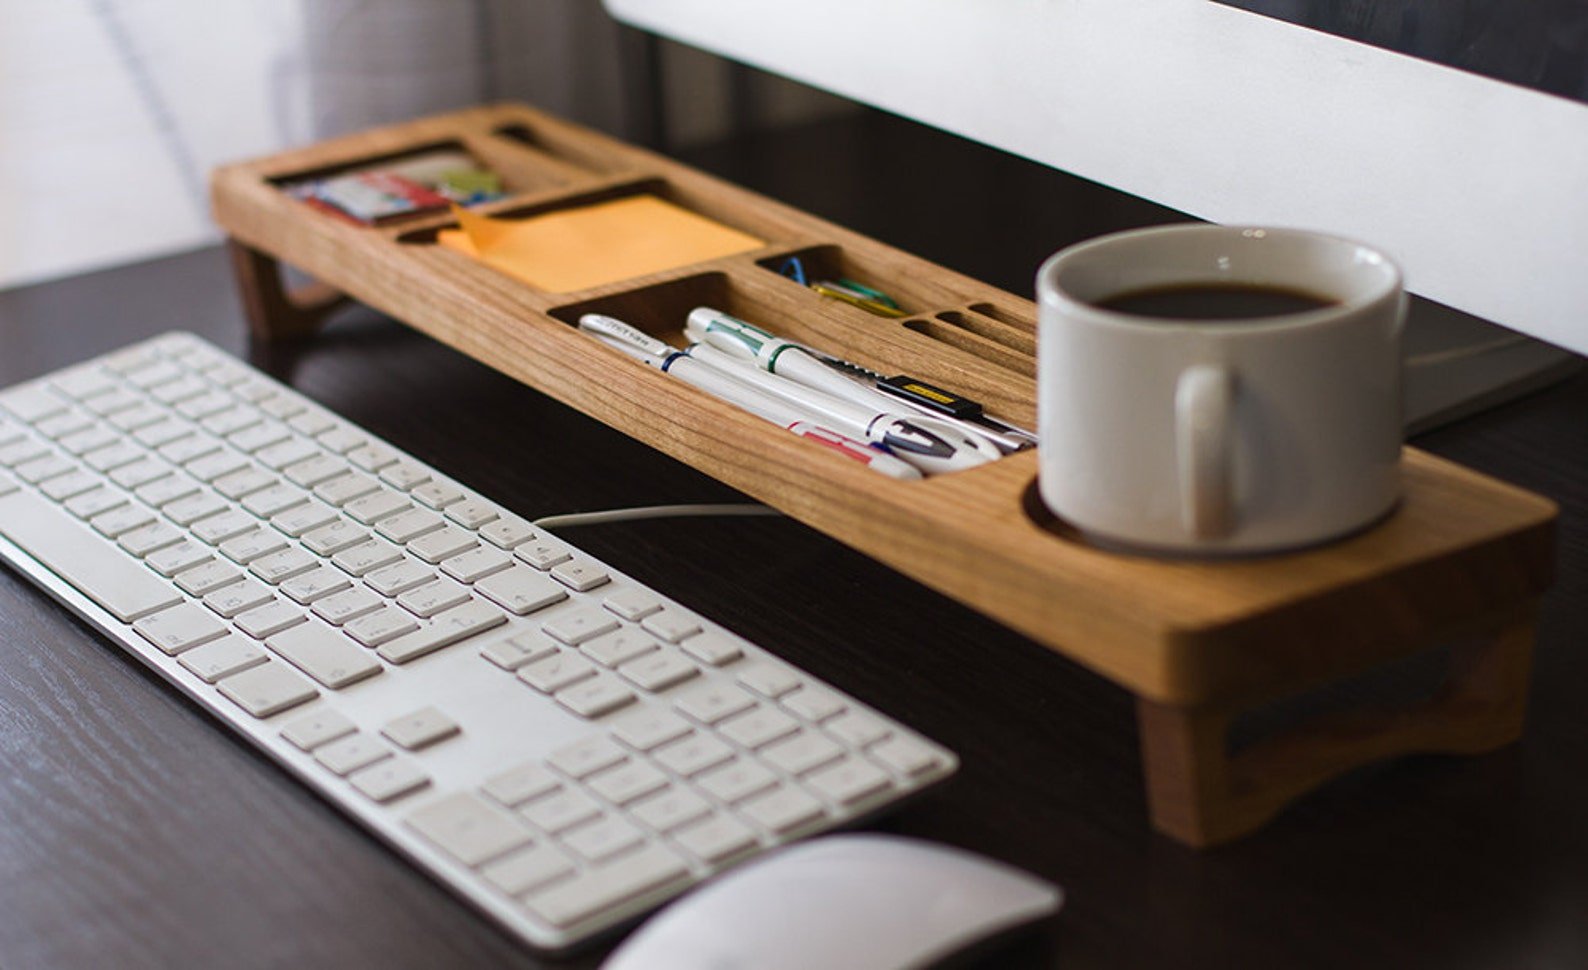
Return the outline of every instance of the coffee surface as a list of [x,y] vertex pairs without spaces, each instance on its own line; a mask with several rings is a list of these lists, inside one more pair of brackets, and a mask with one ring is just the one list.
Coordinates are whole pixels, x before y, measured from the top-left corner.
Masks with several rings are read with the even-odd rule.
[[1168,320],[1207,321],[1251,320],[1300,313],[1336,305],[1336,301],[1326,299],[1302,291],[1272,287],[1222,284],[1197,284],[1157,287],[1131,291],[1095,303],[1100,308],[1124,314]]

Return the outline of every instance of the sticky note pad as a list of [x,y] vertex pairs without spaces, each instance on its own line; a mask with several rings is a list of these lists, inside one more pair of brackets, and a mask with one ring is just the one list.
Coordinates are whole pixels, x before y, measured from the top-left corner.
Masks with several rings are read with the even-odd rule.
[[455,209],[460,228],[439,233],[439,244],[472,256],[539,289],[554,292],[571,292],[758,248],[763,241],[653,196],[641,195],[519,219],[500,219]]

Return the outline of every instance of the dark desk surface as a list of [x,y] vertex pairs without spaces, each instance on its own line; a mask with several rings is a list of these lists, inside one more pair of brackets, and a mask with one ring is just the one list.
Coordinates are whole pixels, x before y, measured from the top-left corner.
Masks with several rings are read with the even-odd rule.
[[[584,528],[569,536],[596,554],[958,750],[965,766],[952,784],[886,819],[879,827],[974,848],[1053,878],[1069,890],[1069,906],[1045,934],[994,965],[1093,967],[1588,967],[1588,721],[1588,377],[1581,378],[1418,440],[1419,445],[1550,496],[1562,504],[1558,581],[1544,603],[1529,731],[1520,745],[1479,759],[1419,758],[1360,773],[1302,802],[1253,839],[1200,854],[1151,834],[1143,811],[1132,704],[1120,689],[799,525],[781,519],[664,521]],[[543,964],[15,575],[0,569],[0,967],[535,966]],[[525,515],[731,498],[727,489],[395,323],[359,312],[299,347],[249,346],[220,253],[210,250],[0,295],[0,385],[44,372],[170,328],[191,328]],[[1094,232],[1164,218],[1152,208],[921,129],[875,119],[744,141],[688,159],[1020,293],[1046,251]],[[886,147],[921,161],[910,174],[868,165]],[[567,964],[594,965],[605,945]]]

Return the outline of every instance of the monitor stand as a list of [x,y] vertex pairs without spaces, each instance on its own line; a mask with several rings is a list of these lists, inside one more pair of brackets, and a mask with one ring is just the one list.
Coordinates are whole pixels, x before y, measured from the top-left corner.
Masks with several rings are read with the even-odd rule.
[[1569,376],[1581,368],[1585,359],[1570,352],[1431,301],[1413,297],[1404,338],[1405,419],[1407,436],[1418,434],[1499,405]]

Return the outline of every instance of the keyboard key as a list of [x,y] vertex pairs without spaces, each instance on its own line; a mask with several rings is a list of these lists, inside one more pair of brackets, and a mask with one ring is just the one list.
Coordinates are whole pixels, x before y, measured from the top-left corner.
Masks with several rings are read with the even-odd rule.
[[238,570],[218,561],[207,561],[178,573],[175,578],[177,585],[184,591],[194,596],[203,596],[236,582],[242,575]]
[[861,758],[850,758],[814,773],[804,780],[818,794],[839,805],[851,805],[891,788],[891,780],[886,772]]
[[217,545],[257,528],[257,519],[240,509],[231,509],[195,522],[189,528],[194,537],[212,545]]
[[587,678],[595,676],[596,668],[589,661],[578,655],[570,652],[560,652],[521,667],[517,671],[518,678],[543,693],[553,693]]
[[600,862],[640,845],[644,840],[644,834],[633,825],[616,816],[609,815],[562,834],[562,842],[582,857],[593,862]]
[[801,686],[801,678],[786,667],[767,661],[761,661],[738,669],[736,682],[765,697],[777,698]]
[[70,405],[69,400],[59,395],[47,387],[39,384],[33,384],[25,387],[7,391],[0,395],[0,405],[26,423],[30,424],[67,410]]
[[537,633],[524,633],[513,637],[501,640],[482,648],[481,655],[497,666],[508,671],[514,671],[527,664],[556,653],[558,649],[555,643]]
[[16,478],[31,484],[36,484],[58,476],[64,475],[77,469],[77,465],[68,458],[60,455],[47,455],[16,467],[13,472]]
[[627,758],[626,752],[611,739],[597,736],[561,748],[548,757],[547,761],[550,766],[575,778],[583,778],[595,772],[622,762]]
[[313,605],[313,612],[327,623],[337,626],[341,626],[359,617],[385,607],[384,600],[370,590],[360,587],[354,587],[339,593],[317,599]]
[[367,586],[387,597],[393,597],[422,585],[436,578],[435,572],[417,561],[405,561],[373,571],[363,578]]
[[311,605],[317,600],[350,588],[353,584],[346,575],[331,567],[321,564],[308,571],[281,582],[279,588],[282,593],[301,605]]
[[259,518],[268,519],[288,510],[302,505],[308,501],[307,495],[295,487],[278,481],[276,483],[252,493],[243,502],[243,508]]
[[255,467],[249,467],[214,479],[212,484],[216,491],[229,499],[238,500],[255,492],[263,490],[280,482],[268,471]]
[[127,504],[127,498],[119,491],[103,488],[99,488],[74,497],[66,502],[64,507],[72,515],[82,519],[90,519],[101,513]]
[[263,581],[274,585],[306,572],[319,564],[320,560],[303,550],[293,547],[254,559],[249,565],[249,571]]
[[239,582],[213,590],[203,597],[204,604],[223,617],[231,618],[245,611],[251,610],[274,601],[275,597],[269,588],[252,579],[244,579]]
[[497,518],[498,513],[494,505],[481,499],[469,499],[445,506],[445,516],[469,530],[476,530],[487,523]]
[[441,571],[462,583],[471,584],[485,577],[509,567],[512,563],[512,559],[507,553],[488,546],[482,546],[445,560],[441,564]]
[[320,453],[316,445],[306,439],[294,437],[255,451],[255,458],[264,466],[271,469],[280,470],[308,459]]
[[365,541],[369,538],[369,534],[356,524],[346,520],[338,520],[305,534],[302,538],[305,548],[318,555],[329,557],[342,550]]
[[390,641],[379,647],[378,652],[383,659],[395,664],[402,664],[506,623],[506,616],[492,606],[475,601],[454,608],[435,616],[428,626]]
[[588,607],[564,613],[542,625],[544,632],[569,646],[577,646],[598,636],[619,629],[619,623],[613,616],[595,607]]
[[153,523],[155,518],[148,512],[140,507],[132,506],[123,506],[96,516],[90,520],[90,525],[98,532],[108,538],[114,539],[126,533]]
[[181,604],[146,617],[134,623],[133,628],[138,634],[168,655],[173,656],[191,648],[220,637],[227,633],[226,625],[197,605],[188,603]]
[[721,631],[709,630],[684,640],[679,646],[685,653],[702,662],[714,666],[723,666],[740,658],[743,654],[738,644]]
[[179,465],[187,465],[199,459],[220,451],[221,445],[219,441],[207,435],[195,434],[167,444],[159,448],[160,455],[167,460]]
[[285,470],[286,478],[291,482],[305,488],[313,488],[347,473],[347,464],[340,459],[329,455],[321,454],[290,465]]
[[459,725],[434,707],[427,707],[388,722],[380,731],[385,737],[407,750],[418,750],[460,733]]
[[377,803],[385,804],[424,788],[430,784],[430,778],[422,769],[406,760],[391,758],[355,772],[348,779],[354,788]]
[[652,828],[662,832],[670,832],[708,816],[713,810],[711,803],[683,786],[673,786],[628,807],[632,816]]
[[317,747],[315,760],[338,776],[345,776],[360,769],[391,757],[392,753],[381,741],[367,734],[355,733]]
[[135,561],[118,554],[107,555],[101,539],[88,532],[62,510],[41,498],[19,491],[0,498],[0,533],[121,621],[129,623],[181,602],[181,598],[167,583]]
[[343,509],[351,518],[365,525],[373,525],[381,520],[413,508],[412,503],[404,494],[386,488],[349,502]]
[[271,525],[289,537],[296,538],[336,521],[339,517],[336,511],[321,503],[312,501],[307,504],[294,507],[271,517]]
[[689,871],[683,860],[663,845],[653,844],[614,861],[606,866],[589,869],[529,896],[524,905],[549,922],[560,927],[571,926],[605,909],[644,893],[662,889],[687,878]]
[[758,761],[738,760],[700,775],[694,780],[701,788],[722,802],[734,803],[767,790],[778,783],[778,777]]
[[419,466],[411,462],[402,461],[386,467],[381,470],[378,476],[382,481],[402,491],[406,491],[431,479],[429,473]]
[[652,752],[657,761],[677,774],[691,776],[731,760],[734,756],[734,750],[721,740],[706,734],[696,733],[666,745]]
[[691,826],[674,833],[673,837],[677,843],[696,856],[709,863],[720,863],[758,846],[759,842],[752,829],[728,815],[718,815],[705,822]]
[[196,494],[200,488],[198,483],[185,475],[173,474],[146,484],[136,489],[136,496],[145,503],[157,508],[180,499]]
[[548,571],[554,566],[569,560],[571,556],[567,547],[544,538],[538,538],[514,547],[514,555],[527,564],[541,571]]
[[364,615],[347,622],[343,628],[344,632],[366,647],[376,647],[398,637],[418,630],[418,624],[412,615],[387,605],[375,612]]
[[216,451],[184,464],[185,469],[196,478],[207,483],[248,468],[250,463],[246,457],[232,451]]
[[495,573],[479,581],[475,588],[482,595],[517,615],[526,615],[569,598],[566,590],[545,576],[529,568],[515,565],[509,569]]
[[513,807],[550,792],[559,787],[561,783],[558,778],[538,763],[528,763],[491,777],[482,788],[485,794],[505,806]]
[[676,643],[701,631],[700,623],[696,618],[679,610],[669,609],[651,615],[642,621],[642,628],[669,643]]
[[223,678],[266,662],[267,657],[263,650],[246,638],[233,633],[221,638],[180,653],[178,663],[211,685]]
[[688,689],[674,698],[676,707],[684,714],[706,724],[714,724],[732,715],[753,707],[755,703],[754,698],[736,686],[714,682],[707,682]]
[[242,613],[235,618],[235,624],[244,633],[256,639],[264,639],[304,622],[307,616],[300,609],[288,603],[276,601],[264,606]]
[[436,513],[420,509],[409,510],[384,520],[376,526],[376,531],[397,544],[405,544],[429,532],[442,528],[443,520]]
[[309,683],[282,664],[267,661],[266,662],[226,677],[219,681],[220,692],[253,716],[260,718],[268,717],[308,701],[318,695],[318,691]]
[[733,716],[718,724],[717,729],[722,736],[747,748],[755,749],[794,734],[800,730],[800,723],[790,715],[771,707],[759,707]]
[[605,608],[626,620],[636,621],[662,609],[662,602],[653,594],[643,589],[629,588],[606,596],[603,604]]
[[182,534],[170,526],[157,522],[136,530],[122,534],[116,542],[122,549],[135,556],[142,558],[161,549],[168,547],[182,540]]
[[353,576],[360,577],[374,570],[394,564],[403,560],[402,551],[384,540],[370,539],[336,553],[332,562],[339,568]]
[[668,779],[666,775],[649,764],[642,761],[630,761],[588,777],[585,782],[597,795],[617,805],[624,805],[660,790],[668,785]]
[[287,550],[287,541],[279,532],[256,527],[252,530],[233,537],[221,543],[217,550],[225,557],[241,565],[247,565],[257,559]]
[[397,604],[422,618],[431,617],[459,605],[470,601],[469,589],[449,579],[437,579],[408,591],[397,598]]
[[482,526],[478,531],[479,535],[494,546],[506,550],[511,550],[536,535],[527,521],[512,515],[504,515]]
[[661,691],[691,679],[699,674],[699,668],[680,656],[670,651],[649,653],[623,664],[617,669],[620,675],[641,688],[650,691]]
[[634,692],[613,678],[599,677],[559,690],[555,696],[558,703],[574,713],[587,718],[596,718],[621,708],[635,700]]
[[863,711],[852,710],[824,724],[824,727],[840,740],[852,747],[863,748],[882,740],[892,734],[892,728],[878,717]]
[[410,494],[430,508],[439,510],[444,509],[449,505],[463,500],[464,496],[461,491],[448,485],[433,481],[416,486],[410,490]]
[[902,776],[911,777],[927,772],[939,763],[938,755],[924,744],[909,737],[895,736],[870,748],[871,755]]
[[804,687],[782,697],[781,703],[796,714],[810,721],[819,723],[844,711],[847,707],[847,703],[833,691],[807,683]]
[[587,561],[573,560],[554,567],[550,574],[553,579],[578,592],[586,592],[610,582],[610,575],[598,566]]
[[447,525],[442,528],[428,533],[410,542],[408,546],[410,552],[427,563],[435,564],[475,548],[479,544],[473,534],[453,525]]
[[509,895],[517,896],[547,885],[574,872],[575,866],[558,851],[546,844],[538,844],[517,850],[483,867],[480,873],[487,881]]
[[100,477],[89,472],[79,470],[71,473],[58,476],[44,483],[40,489],[41,493],[53,501],[62,502],[100,486]]
[[546,831],[554,834],[599,816],[602,810],[594,800],[581,792],[570,789],[561,789],[551,794],[536,798],[520,808],[519,813],[522,817]]
[[303,624],[266,639],[266,647],[330,689],[339,689],[381,672],[381,665],[336,631],[314,624]]
[[228,504],[218,496],[208,493],[200,493],[170,503],[162,507],[161,512],[168,519],[179,526],[187,527],[195,522],[224,512],[229,508]]
[[614,737],[626,744],[641,751],[649,751],[662,744],[690,733],[692,729],[689,723],[671,711],[648,708],[621,716],[610,724]]
[[341,426],[321,434],[317,439],[322,446],[335,453],[341,455],[363,445],[368,441],[367,437],[356,429],[348,426]]
[[351,473],[316,484],[313,490],[316,496],[328,503],[339,507],[377,490],[381,486],[373,479],[360,473]]
[[845,755],[843,747],[816,731],[806,731],[771,745],[760,752],[762,758],[768,763],[793,775],[800,775],[837,760]]
[[330,710],[322,710],[317,713],[306,715],[290,722],[281,731],[282,737],[298,748],[306,752],[326,743],[353,734],[356,730],[355,724],[344,715]]
[[228,439],[233,446],[246,453],[253,453],[265,448],[290,440],[292,436],[290,430],[280,423],[272,421],[265,421],[229,435]]
[[633,629],[625,628],[612,631],[587,641],[581,645],[581,650],[588,656],[609,667],[616,667],[628,661],[656,650],[660,648],[655,640]]
[[738,806],[741,813],[761,828],[776,834],[785,834],[823,817],[825,809],[817,799],[805,792],[793,787],[783,787],[745,802]]
[[530,832],[509,813],[470,793],[456,793],[409,814],[406,819],[407,824],[429,841],[467,865],[476,866],[531,841]]

